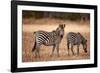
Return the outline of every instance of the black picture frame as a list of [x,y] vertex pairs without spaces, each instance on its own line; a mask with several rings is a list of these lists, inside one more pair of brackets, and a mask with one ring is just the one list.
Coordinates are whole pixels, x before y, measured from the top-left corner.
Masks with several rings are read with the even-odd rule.
[[[18,72],[33,71],[38,71],[51,70],[66,69],[71,69],[80,68],[84,68],[97,67],[97,6],[95,5],[88,5],[74,4],[69,4],[55,3],[40,2],[26,1],[11,1],[11,72]],[[95,47],[94,54],[94,63],[92,64],[87,64],[73,65],[68,65],[54,66],[39,67],[34,67],[20,68],[17,67],[17,62],[18,64],[17,59],[17,51],[18,53],[17,48],[17,41],[18,43],[17,38],[18,38],[17,35],[18,35],[17,32],[17,27],[18,29],[17,24],[17,9],[18,5],[34,6],[43,6],[54,7],[69,8],[74,8],[89,9],[93,9],[94,11],[94,49]]]

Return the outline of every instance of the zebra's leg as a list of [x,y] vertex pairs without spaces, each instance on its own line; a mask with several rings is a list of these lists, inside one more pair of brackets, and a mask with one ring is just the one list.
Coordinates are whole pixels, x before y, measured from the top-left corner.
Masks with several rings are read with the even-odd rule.
[[41,44],[38,44],[37,47],[37,54],[40,59],[40,52],[39,54]]
[[58,58],[59,56],[59,44],[56,45],[57,53]]
[[67,43],[68,53],[68,57],[69,55],[69,45],[71,44]]
[[77,55],[79,55],[79,45],[77,45]]
[[73,55],[74,55],[73,46],[73,44],[71,44],[71,50]]
[[35,58],[37,58],[37,51],[38,53],[37,48],[36,46],[35,54]]
[[53,45],[52,54],[50,55],[52,58],[53,53],[54,55],[55,45]]
[[38,57],[40,58],[39,48],[40,49],[39,47],[37,50]]
[[37,48],[35,51],[35,58],[37,58]]
[[33,46],[32,52],[36,53],[35,54],[34,57],[37,58],[37,45],[36,43],[34,48]]
[[37,44],[36,46],[36,50],[35,55],[36,53],[36,58],[39,57],[40,57],[39,51],[40,47],[41,46]]

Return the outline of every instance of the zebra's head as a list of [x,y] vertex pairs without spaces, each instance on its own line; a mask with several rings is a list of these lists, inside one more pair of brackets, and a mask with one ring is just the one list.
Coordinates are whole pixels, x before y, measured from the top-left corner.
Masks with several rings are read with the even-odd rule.
[[87,41],[88,40],[84,39],[83,44],[83,48],[85,53],[87,53]]
[[84,52],[87,53],[87,39],[78,32],[77,34],[81,37],[81,42],[83,46]]
[[59,24],[58,28],[56,30],[58,34],[58,37],[59,35],[62,39],[64,35],[64,32],[65,24]]

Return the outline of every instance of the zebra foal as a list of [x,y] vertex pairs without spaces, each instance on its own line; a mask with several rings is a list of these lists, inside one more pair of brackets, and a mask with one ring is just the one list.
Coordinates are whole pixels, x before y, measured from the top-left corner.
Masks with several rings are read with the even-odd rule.
[[67,35],[67,42],[68,54],[69,56],[69,50],[71,47],[71,50],[74,56],[73,46],[76,45],[77,45],[77,55],[79,55],[79,47],[81,43],[83,47],[85,54],[87,51],[87,40],[78,32],[79,33],[69,32]]
[[34,32],[35,38],[35,43],[32,49],[32,52],[36,51],[35,52],[36,57],[39,56],[40,58],[39,50],[41,46],[42,45],[49,46],[53,46],[52,52],[51,56],[52,56],[55,49],[56,47],[58,57],[59,55],[59,44],[60,44],[62,39],[64,35],[64,32],[65,24],[59,24],[59,25],[56,30],[50,31],[52,32],[42,31],[42,30]]

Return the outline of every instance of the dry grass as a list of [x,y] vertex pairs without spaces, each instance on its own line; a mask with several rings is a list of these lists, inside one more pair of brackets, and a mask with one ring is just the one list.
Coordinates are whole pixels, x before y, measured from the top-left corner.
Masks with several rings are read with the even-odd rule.
[[[31,52],[33,45],[34,47],[34,37],[33,32],[39,30],[51,31],[57,28],[59,26],[56,24],[52,25],[48,24],[50,25],[47,24],[41,25],[40,24],[34,25],[23,25],[23,42],[22,46],[23,44],[22,53],[22,61],[25,62],[32,62],[36,61],[34,62],[41,61],[50,61],[54,60],[52,61],[57,60],[70,60],[89,59],[90,57],[90,28],[87,24],[85,25],[78,25],[78,22],[77,24],[75,23],[68,22],[68,23],[66,22],[65,34],[62,40],[60,45],[60,49],[59,51],[60,57],[57,56],[57,53],[55,49],[54,54],[51,58],[50,56],[52,52],[52,46],[46,46],[42,45],[40,49],[40,58],[35,58],[34,53],[32,53],[32,50]],[[68,51],[67,52],[67,47],[66,42],[67,44],[66,40],[67,42],[66,38],[66,34],[69,32],[79,32],[88,40],[87,45],[88,43],[88,48],[87,46],[88,52],[86,53],[84,53],[84,49],[83,51],[82,46],[80,46],[80,54],[78,57],[77,55],[73,56],[70,50],[70,56],[67,55]],[[74,46],[74,50],[76,54],[77,53],[76,48],[76,46]]]

